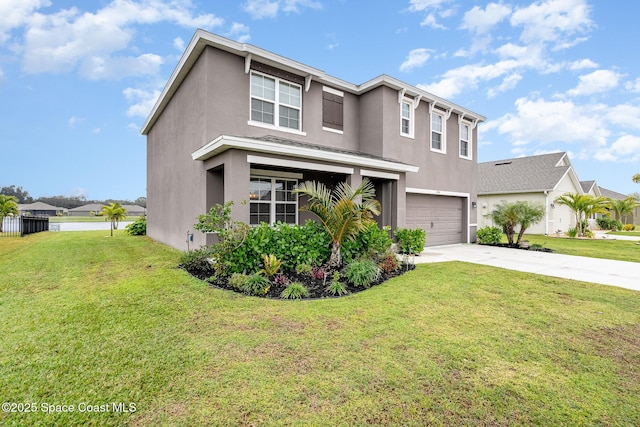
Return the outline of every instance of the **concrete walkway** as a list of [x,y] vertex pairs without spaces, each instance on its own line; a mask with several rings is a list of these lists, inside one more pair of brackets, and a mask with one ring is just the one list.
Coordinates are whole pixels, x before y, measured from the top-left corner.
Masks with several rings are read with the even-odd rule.
[[470,244],[459,244],[426,248],[420,256],[414,258],[416,264],[423,263],[455,261],[461,261],[550,276],[615,286],[640,291],[640,245],[638,249],[638,262],[618,261],[541,252]]

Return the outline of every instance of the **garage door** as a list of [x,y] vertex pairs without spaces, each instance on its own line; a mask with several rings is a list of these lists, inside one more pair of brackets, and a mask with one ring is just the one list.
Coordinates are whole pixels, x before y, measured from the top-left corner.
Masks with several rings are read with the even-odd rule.
[[407,208],[407,215],[406,220],[407,228],[421,228],[425,230],[427,234],[427,246],[433,246],[459,243],[463,243],[463,198],[455,197],[415,194],[408,193],[406,198]]

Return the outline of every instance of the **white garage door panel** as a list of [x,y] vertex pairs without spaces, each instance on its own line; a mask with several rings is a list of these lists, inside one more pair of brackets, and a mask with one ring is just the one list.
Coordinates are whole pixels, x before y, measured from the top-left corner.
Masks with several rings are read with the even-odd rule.
[[406,222],[408,228],[423,228],[427,233],[427,246],[433,246],[458,243],[463,242],[463,198],[455,197],[415,194],[407,194],[407,218]]

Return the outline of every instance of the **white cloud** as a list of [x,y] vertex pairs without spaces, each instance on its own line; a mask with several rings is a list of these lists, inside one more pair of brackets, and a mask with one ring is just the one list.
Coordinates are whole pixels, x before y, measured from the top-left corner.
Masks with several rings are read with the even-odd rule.
[[410,0],[410,5],[408,9],[411,12],[419,12],[424,11],[428,9],[436,8],[442,5],[450,2],[450,0]]
[[257,20],[267,18],[275,18],[281,10],[286,13],[301,13],[302,8],[318,9],[322,9],[322,4],[319,2],[311,0],[247,0],[242,6],[244,11],[251,15],[252,18]]
[[502,77],[512,72],[522,65],[518,61],[510,60],[507,60],[488,65],[482,65],[476,64],[468,65],[447,71],[439,82],[430,84],[420,84],[419,87],[438,96],[445,98],[453,98],[464,90],[477,88],[479,83]]
[[606,146],[607,140],[610,134],[604,113],[608,106],[597,104],[577,105],[570,101],[547,101],[543,99],[536,99],[520,98],[515,102],[516,112],[507,114],[498,119],[483,125],[485,131],[495,130],[500,134],[506,135],[513,145],[519,146],[531,144],[544,145],[561,142],[580,144],[583,150],[591,150],[596,147]]
[[456,13],[454,8],[442,8],[452,1],[450,0],[410,0],[408,10],[410,12],[414,12],[425,13],[425,16],[419,25],[426,26],[436,29],[446,29],[446,27],[438,22],[436,15],[442,18],[447,18],[452,16]]
[[413,70],[413,69],[421,67],[425,64],[430,57],[430,51],[425,48],[418,48],[410,51],[405,61],[400,65],[399,70],[404,72]]
[[597,70],[589,74],[585,75],[579,77],[579,83],[577,87],[566,92],[568,95],[573,96],[589,95],[593,94],[606,92],[611,90],[618,86],[621,75],[609,70]]
[[248,42],[251,37],[249,33],[249,27],[245,25],[240,23],[234,22],[229,30],[226,34],[226,36],[239,42],[244,43]]
[[487,94],[488,98],[492,98],[496,96],[500,93],[503,92],[514,89],[517,85],[522,79],[522,75],[517,73],[513,73],[505,77],[500,85],[496,88],[492,88],[488,90]]
[[489,3],[484,10],[477,6],[475,6],[464,14],[462,28],[467,29],[477,34],[482,34],[487,32],[494,26],[508,17],[511,13],[511,7],[507,5],[495,3]]
[[[625,85],[625,89],[631,92],[638,93],[640,92],[640,78],[635,79],[637,80],[627,82]],[[1,77],[1,69],[0,71],[0,79]]]
[[[79,68],[84,76],[93,79],[123,77],[129,75],[149,74],[156,72],[159,61],[157,55],[145,54],[136,57],[116,54],[130,48],[135,35],[134,24],[150,25],[162,22],[170,22],[183,26],[209,28],[221,25],[223,21],[211,14],[193,15],[189,9],[190,5],[189,1],[165,3],[159,0],[145,0],[137,2],[130,0],[116,0],[94,13],[87,12],[83,13],[76,7],[49,14],[34,13],[29,19],[28,26],[24,36],[24,47],[23,69],[29,73],[40,73],[47,72],[58,73],[69,72]],[[143,67],[151,67],[147,73]]]
[[446,29],[446,27],[438,23],[436,17],[434,13],[430,13],[429,15],[428,13],[420,24],[422,26],[426,26],[430,27],[434,29]]
[[13,29],[21,27],[26,24],[34,11],[40,8],[52,5],[50,0],[2,0],[0,3],[0,46],[9,39],[9,32]]
[[69,118],[67,122],[69,128],[73,128],[78,124],[84,122],[85,120],[84,118],[80,118],[75,116],[73,116]]
[[183,39],[180,37],[176,37],[173,41],[173,47],[177,49],[177,50],[181,52],[184,51],[185,47],[185,43]]
[[134,104],[129,107],[127,111],[127,116],[133,117],[134,116],[147,117],[152,109],[161,93],[160,90],[146,90],[128,87],[123,92],[126,99]]
[[569,66],[569,70],[580,71],[578,70],[597,68],[598,64],[589,59],[583,59],[581,60],[572,62]]
[[614,142],[611,146],[603,148],[597,151],[594,156],[598,160],[605,161],[628,162],[636,162],[640,161],[640,137],[633,135],[623,135]]
[[590,8],[585,0],[545,0],[535,2],[525,7],[516,9],[513,13],[510,20],[512,25],[516,27],[521,26],[523,30],[520,36],[520,40],[527,43],[554,42],[556,47],[569,47],[585,39],[581,38],[572,39],[569,37],[588,31],[593,24],[589,17],[590,13]]

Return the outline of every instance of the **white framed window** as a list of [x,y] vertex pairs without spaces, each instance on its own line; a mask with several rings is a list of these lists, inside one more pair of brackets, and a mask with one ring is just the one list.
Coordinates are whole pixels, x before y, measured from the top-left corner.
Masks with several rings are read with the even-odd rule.
[[250,181],[250,194],[249,198],[250,210],[250,225],[259,225],[262,221],[272,225],[279,222],[291,224],[296,224],[298,219],[298,196],[292,192],[297,184],[297,180],[271,177],[251,176]]
[[445,154],[446,152],[446,139],[445,130],[446,128],[444,115],[434,111],[431,115],[431,130],[430,147],[431,151],[437,152]]
[[460,131],[459,150],[459,156],[462,158],[472,160],[472,139],[471,126],[466,123],[461,123],[459,133]]
[[411,100],[404,98],[400,104],[400,135],[412,138],[414,137],[413,104]]
[[258,72],[252,70],[250,78],[250,119],[249,124],[282,130],[301,132],[302,126],[301,120],[302,116],[302,89],[300,85]]

